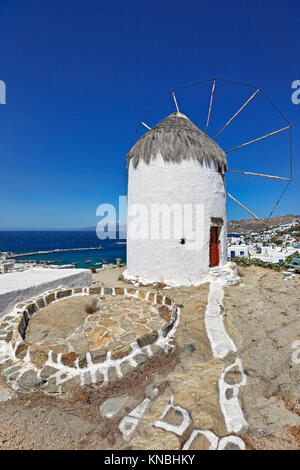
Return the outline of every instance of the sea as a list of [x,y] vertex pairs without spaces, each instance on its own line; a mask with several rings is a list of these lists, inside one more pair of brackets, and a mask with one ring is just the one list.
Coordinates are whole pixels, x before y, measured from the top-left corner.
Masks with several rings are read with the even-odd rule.
[[[26,253],[59,249],[82,248],[88,248],[101,247],[101,250],[88,250],[63,252],[31,255],[15,258],[21,260],[47,261],[54,265],[70,264],[75,263],[77,268],[88,268],[90,267],[99,268],[106,263],[116,263],[116,259],[120,258],[122,263],[126,263],[126,245],[125,240],[117,239],[111,239],[99,240],[95,231],[0,231],[0,252]],[[228,236],[240,237],[240,234],[228,234]]]
[[[126,263],[126,244],[124,244],[124,240],[112,239],[99,240],[95,231],[0,231],[0,252],[26,253],[59,249],[82,248],[92,248],[101,246],[101,250],[91,250],[63,252],[44,254],[38,254],[20,257],[15,259],[20,260],[51,261],[51,264],[58,265],[76,263],[76,268],[100,268],[99,263],[116,263],[116,259],[120,258],[122,263]],[[123,242],[121,245],[117,242]]]

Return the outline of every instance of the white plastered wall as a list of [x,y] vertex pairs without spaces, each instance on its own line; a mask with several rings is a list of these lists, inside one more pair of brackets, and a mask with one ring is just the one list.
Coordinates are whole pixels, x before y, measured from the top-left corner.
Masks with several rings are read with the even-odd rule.
[[[201,163],[191,160],[184,160],[179,164],[165,162],[159,154],[156,158],[152,158],[149,164],[140,161],[136,169],[130,163],[129,168],[128,193],[128,221],[127,244],[127,270],[124,277],[131,278],[137,278],[143,282],[164,282],[171,285],[186,285],[201,282],[209,272],[209,251],[210,235],[211,217],[223,219],[223,224],[220,230],[219,240],[220,250],[220,265],[227,263],[227,251],[226,242],[227,238],[226,219],[226,199],[224,181],[216,163],[210,160]],[[136,239],[132,237],[130,228],[135,218],[130,215],[135,204],[143,204],[147,209],[149,217],[149,223],[151,227],[151,204],[182,204],[203,205],[204,214],[203,221],[203,243],[192,243],[189,239],[190,233],[183,233],[179,238],[163,239],[160,232],[160,239],[151,239],[149,230],[147,239]],[[180,238],[185,238],[185,244],[180,245]]]

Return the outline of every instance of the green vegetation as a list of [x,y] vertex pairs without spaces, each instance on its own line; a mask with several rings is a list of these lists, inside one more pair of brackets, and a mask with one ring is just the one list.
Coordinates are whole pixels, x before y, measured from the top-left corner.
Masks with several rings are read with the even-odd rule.
[[283,241],[282,243],[282,240],[277,239],[277,235],[275,238],[274,236],[271,240],[271,243],[273,243],[277,245],[277,246],[282,245]]
[[294,252],[294,253],[287,257],[285,261],[285,265],[288,264],[293,264],[292,259],[293,258],[300,258],[300,253],[296,252]]
[[259,259],[255,258],[251,259],[244,257],[237,257],[232,260],[232,261],[236,263],[237,265],[242,266],[259,266],[264,268],[271,269],[276,271],[280,271],[283,266],[282,264],[265,262]]

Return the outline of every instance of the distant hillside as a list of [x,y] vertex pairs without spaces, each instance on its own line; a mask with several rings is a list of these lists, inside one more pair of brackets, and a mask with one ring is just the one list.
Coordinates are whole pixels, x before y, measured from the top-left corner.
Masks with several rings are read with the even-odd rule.
[[[233,220],[228,221],[228,225],[227,229],[228,233],[247,233],[254,230],[261,228],[261,223],[252,217],[251,219]],[[279,215],[274,217],[269,220],[267,225],[270,227],[282,224],[290,223],[297,219],[300,223],[300,215],[286,214],[288,215]]]
[[[228,221],[227,233],[245,233],[262,228],[265,229],[260,222],[253,218],[249,219],[233,220]],[[283,224],[290,223],[295,220],[298,220],[300,223],[300,215],[286,214],[288,215],[279,215],[274,217],[269,220],[267,225],[270,227]],[[77,230],[84,231],[96,231],[96,225],[92,226],[79,229]],[[117,232],[119,230],[126,231],[126,225],[120,225],[118,222],[116,225]]]

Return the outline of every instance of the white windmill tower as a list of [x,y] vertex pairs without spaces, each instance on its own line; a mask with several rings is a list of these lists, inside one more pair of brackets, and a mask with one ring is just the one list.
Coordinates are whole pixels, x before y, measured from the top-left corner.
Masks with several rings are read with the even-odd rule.
[[[232,121],[261,90],[258,88],[212,140],[207,134],[217,79],[213,79],[213,83],[205,132],[201,130],[179,111],[174,91],[172,92],[177,111],[164,119],[152,129],[141,121],[148,130],[136,143],[127,154],[128,170],[127,266],[123,277],[145,283],[161,282],[171,285],[191,285],[203,282],[213,273],[228,272],[227,245],[226,194],[260,222],[265,223],[227,192],[225,186],[225,172],[228,171],[226,153],[291,128],[290,124],[284,128],[266,135],[225,152],[219,146],[215,140]],[[292,179],[248,172],[235,172],[248,174],[291,181]]]

